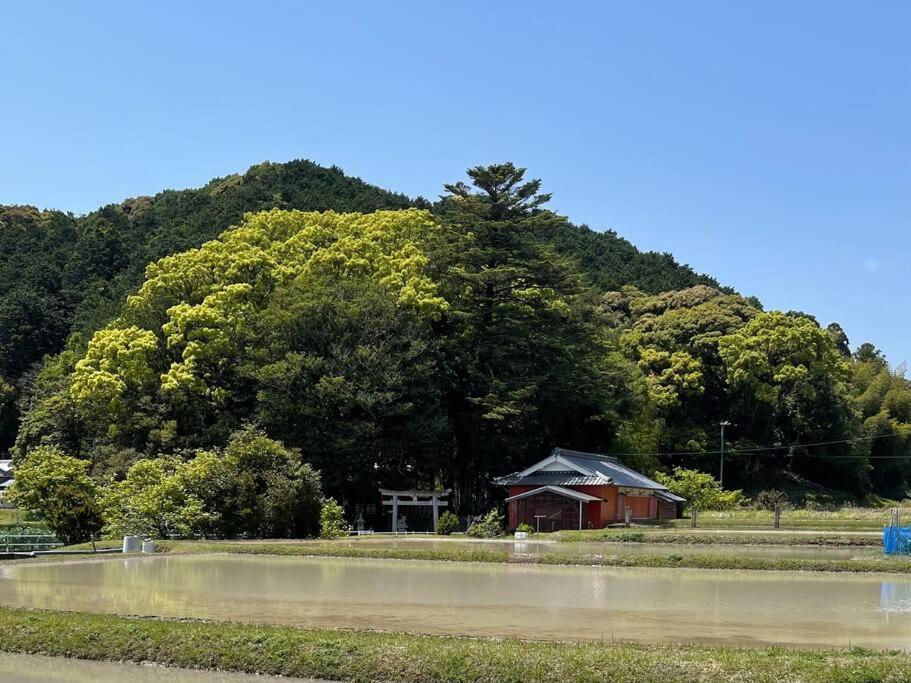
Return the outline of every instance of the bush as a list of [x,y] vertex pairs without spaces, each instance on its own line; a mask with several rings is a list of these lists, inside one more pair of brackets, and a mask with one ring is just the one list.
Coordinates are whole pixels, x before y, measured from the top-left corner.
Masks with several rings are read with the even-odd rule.
[[476,538],[491,538],[501,536],[503,532],[502,525],[502,518],[495,507],[468,528],[466,535]]
[[440,535],[449,535],[460,530],[460,523],[458,517],[453,513],[449,511],[445,511],[439,518],[436,533]]
[[42,446],[29,451],[25,457],[16,463],[14,483],[9,494],[11,502],[42,519],[63,543],[71,544],[91,540],[100,530],[103,523],[96,484],[88,473],[90,462],[66,455],[54,446]]
[[529,534],[534,534],[534,529],[530,524],[522,523],[517,526],[515,531],[524,533]]
[[318,533],[323,496],[320,475],[309,464],[303,463],[300,451],[286,446],[253,427],[247,426],[233,433],[223,452],[214,453],[218,465],[212,473],[200,477],[200,488],[195,491],[219,517],[212,533],[221,537],[245,536],[267,538],[288,538],[314,536]]
[[326,539],[331,539],[343,537],[348,535],[348,531],[345,522],[343,509],[333,498],[329,498],[324,501],[320,516],[320,537]]
[[[215,514],[206,510],[203,501],[192,491],[194,478],[201,475],[203,459],[187,463],[174,456],[142,460],[130,467],[123,482],[110,481],[103,491],[101,498],[107,532],[114,535],[135,534],[160,538],[183,538],[201,535],[206,528],[212,524]],[[215,461],[206,461],[207,466]]]
[[317,535],[322,494],[319,473],[301,461],[300,451],[286,447],[253,427],[244,427],[233,434],[225,448],[198,452],[189,461],[173,456],[141,460],[130,467],[124,480],[119,482],[111,481],[103,491],[101,500],[109,533],[136,533],[165,538],[194,536],[286,538]]
[[675,467],[671,475],[659,472],[654,475],[655,480],[665,486],[673,493],[685,498],[688,504],[702,510],[725,510],[736,508],[742,500],[743,495],[741,490],[724,490],[711,475],[699,471]]
[[784,492],[774,489],[760,491],[753,500],[753,506],[757,509],[762,510],[773,511],[779,505],[783,508],[789,507],[789,501],[787,496]]

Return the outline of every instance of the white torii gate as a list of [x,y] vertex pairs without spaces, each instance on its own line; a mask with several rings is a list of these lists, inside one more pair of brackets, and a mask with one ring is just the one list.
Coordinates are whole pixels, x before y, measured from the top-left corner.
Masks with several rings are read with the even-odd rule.
[[398,506],[433,506],[433,531],[437,531],[439,516],[439,507],[448,507],[448,502],[444,499],[451,493],[451,489],[436,491],[400,491],[384,489],[379,489],[383,497],[382,505],[392,507],[392,531],[397,533],[398,519]]

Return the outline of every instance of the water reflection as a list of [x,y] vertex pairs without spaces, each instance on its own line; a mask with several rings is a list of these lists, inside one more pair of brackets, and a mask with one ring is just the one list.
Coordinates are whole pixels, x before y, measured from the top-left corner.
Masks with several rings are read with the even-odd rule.
[[881,583],[880,600],[880,607],[881,611],[891,613],[911,613],[911,583],[905,582],[897,582],[890,580],[883,580]]
[[880,648],[911,647],[911,578],[817,573],[638,569],[278,557],[217,555],[137,558],[10,566],[0,580],[0,603],[43,608],[240,620],[255,622],[533,638],[719,642],[732,644],[859,645]]

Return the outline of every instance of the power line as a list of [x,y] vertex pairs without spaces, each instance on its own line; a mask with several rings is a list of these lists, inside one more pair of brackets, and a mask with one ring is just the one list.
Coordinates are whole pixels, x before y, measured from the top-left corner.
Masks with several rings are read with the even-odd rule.
[[[774,446],[720,450],[680,451],[672,451],[645,453],[641,452],[635,453],[616,453],[610,454],[620,457],[628,457],[648,455],[655,456],[693,456],[712,455],[725,453],[729,455],[741,453],[757,453],[775,451],[787,451],[797,448],[804,448],[862,442],[885,438],[897,437],[906,435],[896,433],[846,439],[795,444],[791,445]],[[801,457],[848,458],[859,458],[878,459],[905,458],[910,456],[877,456],[855,455],[823,455],[801,454]]]

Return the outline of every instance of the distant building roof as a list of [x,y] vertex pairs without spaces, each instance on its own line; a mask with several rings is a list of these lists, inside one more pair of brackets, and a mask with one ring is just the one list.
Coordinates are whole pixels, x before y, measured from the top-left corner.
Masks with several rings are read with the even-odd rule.
[[686,502],[686,499],[679,496],[669,491],[665,490],[663,491],[655,491],[655,496],[658,498],[667,502],[677,503],[681,503]]
[[578,491],[559,486],[547,485],[512,496],[506,499],[507,502],[539,494],[546,491],[583,502],[596,502],[603,499]]
[[508,479],[508,485],[532,485],[536,486],[549,485],[575,486],[594,485],[605,485],[605,481],[602,477],[582,475],[575,471],[548,471],[544,472],[538,472],[519,477],[519,473],[509,474],[494,481],[500,485]]
[[680,502],[684,500],[667,491],[665,486],[624,465],[617,457],[560,448],[555,448],[548,457],[523,470],[495,479],[495,483],[502,485],[570,486],[591,485],[613,485],[624,487],[648,489],[663,492]]

